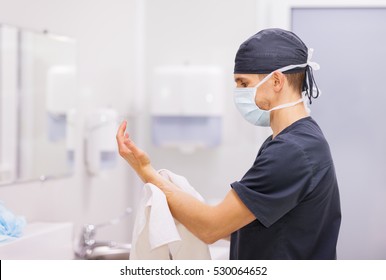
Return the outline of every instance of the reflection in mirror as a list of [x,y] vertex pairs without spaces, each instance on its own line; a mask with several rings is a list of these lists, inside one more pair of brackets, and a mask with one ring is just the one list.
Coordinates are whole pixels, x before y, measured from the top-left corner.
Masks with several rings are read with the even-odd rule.
[[72,140],[69,136],[73,134],[73,124],[69,120],[75,117],[74,102],[76,91],[76,64],[75,41],[66,37],[55,36],[47,33],[39,33],[3,25],[0,28],[0,68],[0,184],[62,176],[71,173],[74,158]]

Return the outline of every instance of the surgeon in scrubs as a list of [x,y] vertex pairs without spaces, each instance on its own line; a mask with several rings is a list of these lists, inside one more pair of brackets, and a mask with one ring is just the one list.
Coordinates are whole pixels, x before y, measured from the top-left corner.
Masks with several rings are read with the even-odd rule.
[[265,29],[252,36],[242,43],[235,57],[234,78],[236,85],[233,96],[236,107],[246,121],[257,126],[270,126],[273,133],[262,145],[254,161],[241,179],[230,184],[230,189],[222,202],[214,206],[206,204],[194,198],[160,175],[152,166],[149,156],[136,146],[126,132],[126,122],[122,123],[117,133],[117,141],[120,155],[129,163],[144,183],[152,183],[164,192],[172,215],[195,235],[208,244],[229,236],[231,240],[230,259],[337,259],[336,247],[341,221],[340,199],[336,174],[328,143],[316,121],[309,114],[308,104],[320,95],[312,72],[320,66],[311,60],[312,50],[307,48],[300,38],[292,32],[280,29]]

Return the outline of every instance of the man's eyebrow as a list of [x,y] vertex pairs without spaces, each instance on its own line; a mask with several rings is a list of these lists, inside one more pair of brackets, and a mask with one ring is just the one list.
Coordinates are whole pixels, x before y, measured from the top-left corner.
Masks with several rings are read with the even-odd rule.
[[236,83],[240,81],[241,82],[245,81],[245,78],[241,77],[237,77],[236,79],[235,77],[235,81]]

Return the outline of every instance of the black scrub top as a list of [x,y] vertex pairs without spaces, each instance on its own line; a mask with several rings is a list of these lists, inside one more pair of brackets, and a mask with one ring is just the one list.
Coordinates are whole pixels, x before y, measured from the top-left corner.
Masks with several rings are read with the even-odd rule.
[[279,133],[273,140],[271,135],[263,144],[260,149],[253,165],[240,181],[232,183],[232,187],[243,202],[255,216],[256,220],[235,232],[231,236],[230,259],[336,259],[336,246],[341,220],[340,200],[338,186],[333,162],[328,144],[321,130],[315,121],[310,116],[297,121]]

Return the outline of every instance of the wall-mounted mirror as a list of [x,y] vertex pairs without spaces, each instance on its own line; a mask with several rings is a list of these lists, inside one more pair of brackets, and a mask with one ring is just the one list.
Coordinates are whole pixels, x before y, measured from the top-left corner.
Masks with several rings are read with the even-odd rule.
[[4,184],[63,176],[71,174],[74,159],[73,134],[73,125],[70,120],[74,118],[74,102],[76,91],[76,47],[74,39],[53,35],[47,32],[35,32],[7,25],[0,25],[0,184]]

